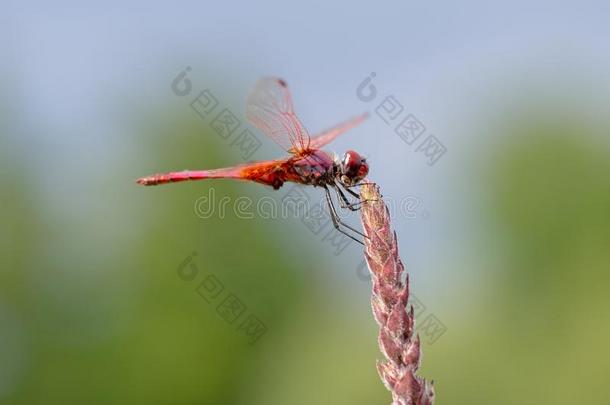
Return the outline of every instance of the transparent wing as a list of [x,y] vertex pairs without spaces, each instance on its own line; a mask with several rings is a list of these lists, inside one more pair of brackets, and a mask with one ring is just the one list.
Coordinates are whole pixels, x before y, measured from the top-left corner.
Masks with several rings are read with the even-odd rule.
[[254,89],[247,98],[246,115],[250,122],[285,150],[294,154],[309,148],[310,139],[309,134],[296,115],[294,111],[290,92],[285,81],[278,78],[264,78],[258,81]]
[[368,118],[368,112],[359,116],[353,118],[336,126],[321,133],[311,139],[310,144],[310,148],[315,149],[319,149],[326,145],[340,135],[360,124]]

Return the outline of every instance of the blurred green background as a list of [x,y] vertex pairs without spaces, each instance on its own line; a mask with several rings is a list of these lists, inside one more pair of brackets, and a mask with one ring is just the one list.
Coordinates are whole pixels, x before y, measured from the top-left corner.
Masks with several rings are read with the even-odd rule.
[[[416,200],[416,212],[393,211],[403,259],[411,276],[424,352],[420,375],[435,381],[438,404],[541,404],[610,403],[607,381],[610,374],[610,165],[608,105],[610,92],[608,28],[603,18],[610,10],[603,3],[560,7],[550,2],[519,11],[478,2],[439,6],[389,2],[361,10],[342,2],[316,10],[298,4],[290,14],[280,2],[234,9],[222,4],[185,3],[175,9],[142,3],[131,9],[112,3],[85,9],[67,3],[57,7],[9,4],[0,29],[4,58],[0,68],[0,188],[2,192],[0,266],[0,403],[13,404],[288,404],[385,404],[391,401],[375,370],[377,329],[370,310],[370,283],[361,266],[362,250],[353,243],[338,254],[335,246],[309,231],[298,218],[245,218],[232,210],[204,219],[195,214],[196,202],[214,189],[216,199],[273,198],[279,208],[290,187],[276,192],[258,185],[224,181],[143,188],[133,182],[140,176],[160,171],[219,167],[282,155],[273,143],[259,136],[263,146],[250,158],[218,134],[188,106],[195,94],[207,88],[242,121],[245,95],[261,75],[281,75],[290,82],[297,110],[312,133],[367,109],[373,113],[369,121],[338,140],[332,150],[356,149],[370,157],[372,175],[390,201]],[[394,94],[448,149],[432,167],[373,112],[384,96]],[[356,98],[356,88],[370,72],[376,72],[377,100],[367,104]],[[171,82],[188,65],[193,91],[187,98],[172,94]],[[241,325],[251,315],[261,322],[264,333],[255,341]],[[225,299],[237,303],[241,316],[229,321],[221,306]],[[404,27],[406,16],[422,16]]]

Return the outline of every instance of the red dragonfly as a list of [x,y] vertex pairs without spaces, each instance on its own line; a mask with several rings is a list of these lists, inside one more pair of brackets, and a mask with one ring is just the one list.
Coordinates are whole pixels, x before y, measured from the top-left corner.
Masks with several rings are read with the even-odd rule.
[[[359,185],[368,173],[369,167],[364,157],[352,150],[345,152],[342,159],[320,149],[345,132],[361,123],[368,117],[365,113],[311,138],[294,111],[290,92],[285,81],[278,78],[265,78],[260,80],[248,97],[246,110],[249,121],[288,152],[291,156],[281,159],[248,163],[226,168],[193,171],[189,170],[152,175],[138,179],[137,183],[148,186],[191,180],[226,178],[252,181],[271,186],[277,190],[286,182],[291,182],[324,188],[332,222],[335,228],[357,242],[362,242],[341,228],[345,227],[365,238],[361,232],[342,222],[335,208],[329,189],[335,189],[341,207],[354,211],[360,208],[361,198],[352,188]],[[350,202],[344,191],[357,198],[357,202]]]

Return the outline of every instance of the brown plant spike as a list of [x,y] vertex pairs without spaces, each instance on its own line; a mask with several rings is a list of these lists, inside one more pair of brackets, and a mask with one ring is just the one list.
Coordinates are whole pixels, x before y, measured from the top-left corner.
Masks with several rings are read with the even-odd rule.
[[402,278],[404,267],[398,255],[398,246],[396,234],[392,231],[389,212],[383,201],[377,184],[364,184],[361,189],[361,196],[365,202],[361,211],[364,233],[368,236],[365,240],[365,256],[372,278],[372,296],[371,301],[374,317],[380,328],[378,340],[379,346],[386,359],[377,363],[377,368],[383,382],[392,395],[393,399],[392,405],[431,405],[434,401],[434,386],[415,374],[420,364],[420,340],[418,335],[413,336],[415,323],[413,307],[407,310],[409,295],[409,284],[408,273],[403,283]]

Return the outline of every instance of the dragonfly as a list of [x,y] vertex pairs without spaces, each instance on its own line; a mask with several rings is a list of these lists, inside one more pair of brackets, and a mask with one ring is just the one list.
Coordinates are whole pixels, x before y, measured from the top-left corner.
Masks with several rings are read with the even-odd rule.
[[[369,171],[369,166],[365,157],[353,150],[347,150],[341,158],[334,154],[321,149],[340,135],[360,124],[368,117],[368,113],[361,114],[315,136],[311,137],[294,111],[291,93],[286,83],[282,78],[261,78],[246,99],[246,116],[251,123],[290,154],[281,159],[252,162],[224,168],[205,170],[188,170],[150,175],[136,180],[140,185],[151,186],[186,181],[209,179],[234,179],[250,181],[270,186],[277,190],[286,182],[308,185],[321,188],[325,193],[326,202],[333,225],[337,230],[362,245],[361,239],[346,231],[346,229],[366,239],[363,233],[342,221],[333,202],[330,190],[334,190],[341,208],[357,211],[364,201],[354,189],[362,184]],[[346,194],[357,201],[350,201]]]

